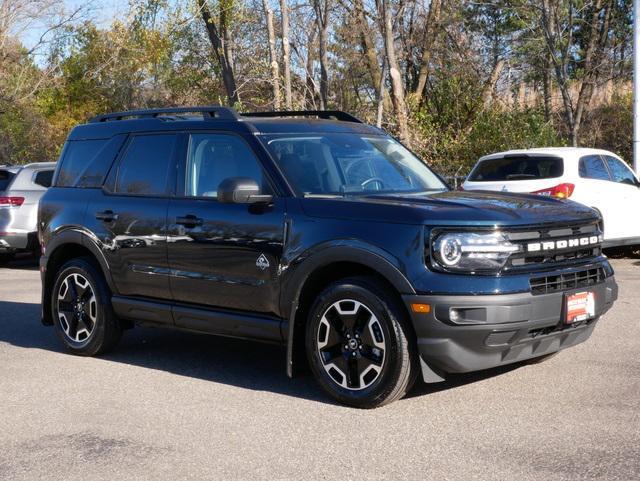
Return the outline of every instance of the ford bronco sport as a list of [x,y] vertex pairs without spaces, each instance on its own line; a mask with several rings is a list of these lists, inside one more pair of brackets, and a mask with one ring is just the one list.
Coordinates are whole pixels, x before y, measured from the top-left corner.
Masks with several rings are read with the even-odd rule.
[[73,129],[64,147],[51,188],[40,202],[39,234],[42,247],[43,323],[54,327],[67,349],[79,355],[98,355],[114,348],[123,331],[137,323],[285,344],[287,348],[287,372],[291,376],[308,365],[321,386],[340,402],[359,407],[375,407],[402,397],[420,375],[425,382],[440,382],[447,374],[474,371],[548,355],[586,340],[618,295],[613,270],[602,253],[600,219],[594,210],[574,203],[530,195],[453,191],[411,152],[382,131],[339,111],[276,112],[241,114],[224,107],[189,107],[174,109],[133,111],[103,115]]

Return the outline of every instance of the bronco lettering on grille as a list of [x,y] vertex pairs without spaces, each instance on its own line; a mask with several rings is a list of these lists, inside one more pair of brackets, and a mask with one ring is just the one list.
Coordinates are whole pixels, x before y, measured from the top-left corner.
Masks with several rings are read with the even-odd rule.
[[603,240],[601,235],[594,235],[592,236],[588,236],[576,238],[566,239],[555,241],[548,241],[529,243],[527,245],[527,251],[530,252],[547,251],[558,250],[575,247],[585,247],[599,244]]

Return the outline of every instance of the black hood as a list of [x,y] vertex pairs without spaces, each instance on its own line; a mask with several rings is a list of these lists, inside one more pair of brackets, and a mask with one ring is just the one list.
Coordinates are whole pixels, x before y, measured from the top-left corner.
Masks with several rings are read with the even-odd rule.
[[397,194],[361,196],[349,196],[337,199],[304,199],[304,208],[308,215],[318,217],[351,218],[355,220],[364,220],[432,225],[535,225],[543,223],[561,223],[587,221],[598,219],[598,215],[593,209],[568,200],[558,200],[537,195],[473,191],[449,191],[425,195]]

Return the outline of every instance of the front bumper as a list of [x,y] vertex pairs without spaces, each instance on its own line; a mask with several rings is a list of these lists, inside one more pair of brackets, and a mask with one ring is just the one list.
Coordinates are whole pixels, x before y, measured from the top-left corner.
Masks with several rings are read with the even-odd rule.
[[[408,295],[403,298],[412,317],[417,336],[419,352],[423,362],[423,376],[426,382],[442,380],[438,373],[461,373],[485,369],[546,355],[577,344],[587,340],[593,331],[598,318],[610,309],[618,294],[618,287],[612,275],[599,284],[570,291],[562,291],[541,295],[533,295],[529,292],[503,295],[426,296],[420,295]],[[565,293],[587,291],[595,292],[596,316],[591,320],[568,326],[562,324],[561,320]],[[414,313],[411,308],[412,303],[429,304],[431,308],[428,313]],[[452,308],[458,313],[452,316]]]

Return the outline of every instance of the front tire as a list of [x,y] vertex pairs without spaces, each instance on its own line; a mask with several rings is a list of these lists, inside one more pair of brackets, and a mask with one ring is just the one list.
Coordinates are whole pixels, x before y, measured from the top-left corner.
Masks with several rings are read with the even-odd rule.
[[77,258],[69,261],[62,266],[56,275],[53,292],[51,299],[51,309],[56,332],[68,350],[77,355],[92,356],[103,354],[113,349],[120,339],[122,332],[120,324],[113,311],[110,300],[111,294],[102,274],[88,258]]
[[409,391],[415,381],[417,372],[414,336],[405,314],[395,297],[389,294],[387,288],[373,278],[355,277],[341,280],[327,287],[318,297],[311,309],[306,332],[306,348],[308,360],[315,377],[325,391],[341,403],[360,408],[376,408],[400,398]]

